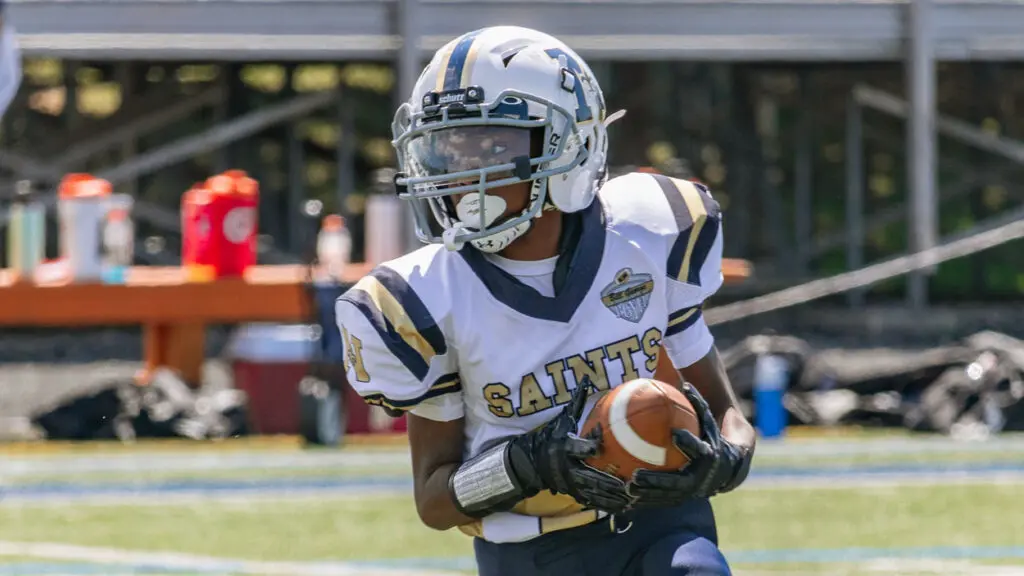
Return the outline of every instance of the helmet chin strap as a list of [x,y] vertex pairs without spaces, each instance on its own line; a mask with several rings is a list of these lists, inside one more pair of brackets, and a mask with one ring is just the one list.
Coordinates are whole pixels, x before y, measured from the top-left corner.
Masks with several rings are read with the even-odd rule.
[[532,219],[523,222],[515,226],[487,237],[471,241],[472,245],[479,250],[488,253],[496,253],[502,251],[514,241],[524,235],[532,226]]
[[[532,226],[532,219],[483,238],[468,241],[472,246],[481,251],[488,253],[496,253],[502,251],[516,239],[525,234]],[[447,250],[452,251],[461,250],[467,242],[460,239],[465,230],[475,230],[460,220],[454,220],[451,226],[442,232],[442,240]],[[492,204],[491,200],[497,200],[501,205],[501,209],[491,214],[498,214],[493,217],[487,217],[486,220],[492,221],[498,218],[504,211],[505,202],[501,199],[493,196],[487,196],[485,200],[486,204]],[[472,215],[465,214],[468,219],[479,221],[479,213]],[[473,205],[478,203],[475,197],[466,204]],[[521,213],[525,214],[529,212],[529,206]],[[465,208],[458,212],[469,212]],[[463,205],[460,200],[460,209]]]
[[[441,236],[446,248],[451,251],[457,251],[467,243],[457,239],[463,230],[479,230],[482,226],[488,226],[501,217],[507,207],[507,203],[501,197],[484,194],[484,207],[481,210],[479,194],[469,194],[461,198],[456,207],[456,214],[458,218]],[[497,253],[509,246],[512,242],[526,234],[533,226],[532,218],[512,227],[481,238],[469,241],[474,248],[486,253]],[[530,201],[519,216],[528,214],[540,195],[542,183],[534,180],[530,193]],[[538,211],[534,218],[539,218],[547,208]]]
[[458,239],[458,237],[462,230],[465,226],[460,222],[456,221],[450,228],[445,229],[442,235],[443,243],[447,250],[452,251],[460,251],[465,244],[465,242]]

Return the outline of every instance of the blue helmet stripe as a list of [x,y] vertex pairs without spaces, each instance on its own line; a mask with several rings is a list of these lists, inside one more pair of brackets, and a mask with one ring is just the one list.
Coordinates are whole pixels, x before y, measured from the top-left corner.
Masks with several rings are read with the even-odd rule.
[[450,57],[446,68],[443,86],[444,91],[459,90],[464,68],[472,46],[480,31],[475,31],[466,35],[457,43]]

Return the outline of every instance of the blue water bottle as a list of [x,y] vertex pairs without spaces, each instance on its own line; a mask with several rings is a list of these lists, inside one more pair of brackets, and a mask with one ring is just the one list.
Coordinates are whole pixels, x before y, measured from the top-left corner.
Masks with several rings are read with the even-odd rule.
[[789,377],[789,367],[787,362],[783,357],[769,354],[761,354],[757,360],[755,368],[754,395],[756,415],[755,425],[763,438],[773,438],[782,436],[786,427],[787,421],[783,400]]

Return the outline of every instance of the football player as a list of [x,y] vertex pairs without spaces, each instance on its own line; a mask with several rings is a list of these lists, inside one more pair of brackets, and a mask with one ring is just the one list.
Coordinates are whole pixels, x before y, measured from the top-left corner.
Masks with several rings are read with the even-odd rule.
[[15,31],[5,17],[5,0],[0,0],[0,117],[2,117],[18,90],[21,79],[21,67],[20,56],[17,44]]
[[[407,414],[417,510],[425,525],[442,531],[455,526],[472,537],[481,576],[724,575],[730,571],[719,549],[709,497],[736,488],[747,476],[754,449],[754,431],[741,413],[701,312],[702,303],[722,284],[720,210],[703,186],[653,174],[629,174],[606,182],[607,125],[622,113],[607,115],[603,95],[587,64],[565,44],[543,33],[518,27],[492,27],[461,35],[438,51],[419,78],[410,99],[396,113],[392,132],[401,170],[396,179],[399,196],[413,204],[418,237],[430,245],[376,268],[339,299],[336,310],[344,345],[348,380],[368,403]],[[701,437],[675,430],[676,446],[692,459],[683,471],[640,471],[627,483],[583,463],[600,449],[600,433],[582,439],[576,432],[599,394],[628,381],[654,375],[661,364],[680,385],[704,419]]]

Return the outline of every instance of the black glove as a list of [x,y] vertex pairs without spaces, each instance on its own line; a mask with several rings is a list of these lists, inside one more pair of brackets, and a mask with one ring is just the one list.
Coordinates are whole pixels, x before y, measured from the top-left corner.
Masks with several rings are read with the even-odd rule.
[[449,479],[449,489],[456,507],[466,516],[479,517],[511,509],[515,504],[544,490],[569,495],[585,507],[616,513],[624,511],[632,502],[621,479],[588,466],[583,461],[599,451],[599,439],[577,436],[578,424],[588,396],[589,381],[583,381],[561,413],[541,427],[491,447],[461,464]]
[[723,438],[718,425],[706,402],[691,384],[683,383],[682,390],[694,407],[701,422],[701,439],[686,430],[676,429],[671,432],[675,446],[689,458],[690,462],[679,471],[660,471],[638,470],[629,486],[629,494],[636,498],[636,507],[661,507],[677,505],[693,498],[706,498],[735,489],[743,482],[748,474],[754,451],[740,448]]
[[613,513],[623,512],[630,507],[632,500],[626,491],[626,484],[623,480],[587,465],[584,460],[599,453],[600,436],[579,437],[576,433],[581,415],[589,395],[590,380],[583,380],[574,392],[572,398],[560,414],[539,429],[520,436],[511,441],[512,464],[517,476],[538,492],[546,488],[553,493],[567,494],[586,507]]

